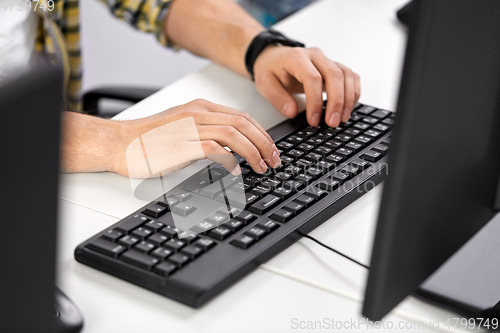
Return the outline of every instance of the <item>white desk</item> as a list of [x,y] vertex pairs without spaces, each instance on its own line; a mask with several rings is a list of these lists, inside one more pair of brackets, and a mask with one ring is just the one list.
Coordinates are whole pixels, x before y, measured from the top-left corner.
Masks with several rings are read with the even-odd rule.
[[[363,269],[307,240],[301,240],[232,287],[202,308],[195,310],[78,263],[73,259],[73,250],[81,242],[145,204],[132,196],[128,179],[113,173],[62,175],[59,256],[59,285],[80,307],[86,319],[86,332],[179,332],[280,332],[297,331],[292,324],[293,317],[303,321],[321,321],[325,318],[346,321],[360,319],[361,303],[338,295],[335,290],[362,296],[367,275]],[[405,30],[395,19],[395,12],[407,0],[322,0],[279,23],[276,27],[292,38],[303,41],[309,46],[318,46],[332,59],[344,63],[359,73],[362,79],[362,102],[390,109],[395,107],[405,43]],[[147,116],[199,97],[251,113],[266,129],[285,119],[257,93],[252,82],[216,65],[210,65],[162,90],[118,115],[116,119],[129,119]],[[313,231],[312,235],[363,262],[368,264],[381,190],[379,186]],[[395,324],[406,319],[404,313],[417,316],[417,320],[441,320],[441,328],[447,318],[456,315],[409,298],[398,307],[399,314],[394,312],[385,318]],[[198,169],[199,163],[169,176],[168,185],[173,186]],[[428,326],[407,331],[433,331]]]

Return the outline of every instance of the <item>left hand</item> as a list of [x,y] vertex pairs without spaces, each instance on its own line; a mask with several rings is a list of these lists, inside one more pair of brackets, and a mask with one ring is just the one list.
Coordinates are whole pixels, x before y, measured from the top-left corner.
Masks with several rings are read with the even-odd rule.
[[306,110],[308,123],[312,126],[318,126],[321,117],[323,104],[322,92],[326,90],[328,102],[327,101],[325,120],[330,127],[337,127],[341,122],[345,122],[349,119],[350,115],[360,96],[360,76],[349,68],[326,57],[319,48],[299,48],[280,46],[268,46],[257,58],[254,65],[254,77],[257,90],[279,111],[287,117],[292,118],[298,114],[298,105],[290,94],[299,93],[306,93]]

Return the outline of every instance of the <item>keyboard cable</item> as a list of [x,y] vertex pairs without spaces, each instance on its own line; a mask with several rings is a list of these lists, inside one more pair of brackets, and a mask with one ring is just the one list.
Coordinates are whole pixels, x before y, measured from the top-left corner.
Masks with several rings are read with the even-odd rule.
[[313,241],[327,249],[351,261],[369,270],[369,266],[366,265],[350,257],[335,249],[334,249],[327,245],[321,242],[315,238],[307,234],[305,234],[297,230],[295,231],[300,235],[305,238],[307,238]]

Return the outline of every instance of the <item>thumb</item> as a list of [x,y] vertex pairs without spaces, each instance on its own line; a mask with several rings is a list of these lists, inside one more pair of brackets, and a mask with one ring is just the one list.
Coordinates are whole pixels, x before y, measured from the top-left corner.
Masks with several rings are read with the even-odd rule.
[[289,118],[294,118],[298,113],[298,106],[296,102],[287,90],[283,86],[277,77],[273,75],[269,75],[262,77],[260,77],[258,81],[256,79],[256,87],[260,94],[270,102],[278,111],[284,115]]

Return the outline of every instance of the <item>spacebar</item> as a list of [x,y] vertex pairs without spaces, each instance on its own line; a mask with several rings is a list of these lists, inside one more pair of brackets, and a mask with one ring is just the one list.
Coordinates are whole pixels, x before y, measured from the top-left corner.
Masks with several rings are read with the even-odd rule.
[[247,209],[252,212],[261,215],[265,213],[282,201],[279,197],[269,194],[249,207]]

